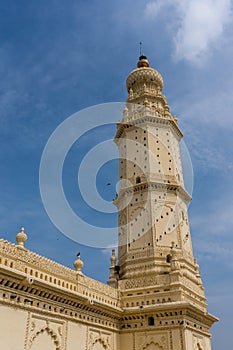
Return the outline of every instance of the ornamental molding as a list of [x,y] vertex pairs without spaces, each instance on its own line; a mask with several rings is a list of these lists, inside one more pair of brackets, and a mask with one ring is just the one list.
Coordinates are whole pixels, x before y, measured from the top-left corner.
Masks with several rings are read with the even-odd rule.
[[117,283],[119,283],[119,287],[121,290],[134,289],[144,287],[155,286],[159,286],[159,285],[163,286],[165,285],[169,285],[170,279],[171,278],[167,275],[155,276],[147,277],[135,278],[126,280],[122,280]]
[[196,350],[204,350],[205,348],[203,342],[204,344],[203,340],[203,336],[202,336],[198,334],[193,334],[192,342],[193,344],[193,349]]
[[130,113],[128,113],[128,116],[123,118],[123,122],[118,124],[118,129],[114,140],[115,140],[116,143],[120,137],[125,136],[125,129],[128,129],[136,126],[140,128],[140,125],[149,124],[155,124],[158,126],[163,127],[170,126],[172,130],[179,141],[183,136],[183,135],[179,128],[177,124],[174,120],[169,113],[168,117],[166,113],[166,117],[165,117],[162,112],[162,115],[156,111],[151,109],[152,108],[145,108],[141,111],[136,113],[132,113],[132,116],[129,116]]

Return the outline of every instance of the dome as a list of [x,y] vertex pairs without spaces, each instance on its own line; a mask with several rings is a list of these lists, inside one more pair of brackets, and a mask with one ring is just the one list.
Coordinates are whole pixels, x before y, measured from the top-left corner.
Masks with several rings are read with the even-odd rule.
[[137,64],[138,68],[132,71],[129,75],[126,81],[126,85],[128,93],[131,89],[134,91],[136,86],[141,86],[141,85],[149,83],[150,85],[154,85],[155,88],[159,88],[161,91],[163,87],[163,79],[160,73],[156,70],[150,67],[149,66],[149,61],[148,61],[146,56],[145,55],[141,55]]

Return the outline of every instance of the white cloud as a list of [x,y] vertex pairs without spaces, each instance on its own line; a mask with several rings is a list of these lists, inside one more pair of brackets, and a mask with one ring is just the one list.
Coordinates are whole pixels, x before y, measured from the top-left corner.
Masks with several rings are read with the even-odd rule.
[[147,3],[145,10],[146,17],[147,16],[153,18],[157,16],[163,9],[167,7],[171,2],[170,0],[166,0],[162,1],[155,1]]
[[173,41],[175,46],[173,55],[174,59],[178,61],[184,59],[195,64],[201,63],[208,55],[213,47],[217,47],[219,40],[223,34],[225,26],[229,23],[232,18],[231,4],[231,0],[173,0],[175,1],[165,0],[162,2],[157,0],[150,2],[146,5],[145,12],[146,18],[155,19],[165,10],[167,15],[172,13],[172,29],[174,33]]
[[209,93],[207,87],[204,92],[200,92],[198,87],[195,89],[192,88],[192,94],[185,95],[184,98],[177,99],[173,104],[172,109],[181,112],[178,116],[181,128],[184,133],[186,142],[191,154],[192,159],[198,167],[198,171],[208,172],[214,170],[226,175],[233,169],[233,162],[231,153],[232,145],[232,139],[233,123],[231,113],[233,96],[232,91],[233,84],[230,82],[224,91],[219,91]]
[[224,26],[229,20],[231,4],[229,0],[194,0],[188,1],[186,6],[180,6],[180,4],[184,2],[179,1],[179,5],[183,19],[181,20],[181,24],[175,36],[175,52],[174,56],[177,60],[184,59],[196,63],[206,55],[210,49],[211,45],[215,44],[222,34],[224,29]]

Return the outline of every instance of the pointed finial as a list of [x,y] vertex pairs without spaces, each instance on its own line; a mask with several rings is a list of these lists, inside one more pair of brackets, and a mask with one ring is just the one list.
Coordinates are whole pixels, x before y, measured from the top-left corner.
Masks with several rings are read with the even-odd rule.
[[18,246],[24,248],[24,244],[27,239],[27,234],[26,234],[23,226],[20,231],[16,236],[16,240],[18,244]]
[[142,54],[142,42],[139,43],[140,47],[140,57]]

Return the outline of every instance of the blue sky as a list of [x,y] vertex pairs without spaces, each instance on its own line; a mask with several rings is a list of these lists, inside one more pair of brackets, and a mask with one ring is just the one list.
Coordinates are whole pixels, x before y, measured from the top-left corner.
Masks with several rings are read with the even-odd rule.
[[[232,346],[231,331],[233,304],[233,231],[232,172],[233,166],[232,147],[233,120],[232,116],[233,78],[232,60],[233,54],[232,5],[230,0],[189,0],[137,1],[128,0],[110,1],[77,1],[59,2],[54,0],[37,2],[9,0],[0,2],[0,158],[1,196],[0,207],[1,211],[0,226],[1,237],[12,241],[22,225],[29,236],[26,247],[71,267],[76,254],[80,250],[85,264],[84,273],[103,281],[108,279],[109,254],[105,251],[82,246],[68,239],[52,224],[42,204],[39,187],[39,170],[41,155],[48,139],[57,126],[69,116],[83,108],[102,103],[126,100],[125,79],[131,70],[135,68],[139,53],[139,42],[143,41],[143,50],[154,68],[158,69],[164,78],[164,90],[173,114],[177,115],[192,159],[194,171],[194,186],[193,199],[190,205],[190,222],[194,253],[199,262],[210,311],[222,320],[213,327],[213,349],[230,350]],[[76,179],[80,145],[74,144],[67,157],[64,167],[64,186],[67,196],[75,210],[82,208],[82,215],[96,225],[115,225],[116,216],[100,218],[80,205]],[[97,177],[97,187],[104,199],[111,200],[115,193],[117,161],[104,166]],[[114,125],[83,136],[84,151],[102,140],[114,137]],[[111,186],[104,186],[110,181]]]

